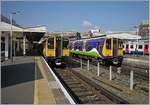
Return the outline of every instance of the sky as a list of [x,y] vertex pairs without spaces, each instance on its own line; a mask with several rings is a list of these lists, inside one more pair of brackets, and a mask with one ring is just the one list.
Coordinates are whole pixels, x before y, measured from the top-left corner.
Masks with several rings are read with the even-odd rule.
[[40,25],[45,25],[48,29],[49,32],[58,31],[75,31],[82,32],[87,31],[92,28],[99,28],[104,31],[129,31],[134,30],[134,26],[138,25],[144,20],[148,20],[149,18],[149,5],[148,1],[85,1],[34,1],[2,1],[1,4],[1,10],[3,15],[9,17],[12,12],[16,11],[20,11],[20,14],[14,15],[13,17],[20,26],[26,27]]

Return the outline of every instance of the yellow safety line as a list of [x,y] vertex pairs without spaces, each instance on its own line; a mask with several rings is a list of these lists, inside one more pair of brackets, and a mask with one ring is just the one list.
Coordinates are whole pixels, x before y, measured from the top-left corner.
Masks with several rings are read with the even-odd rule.
[[[36,80],[37,77],[37,73],[35,73],[35,84],[34,84],[34,104],[39,104],[39,94],[38,94],[38,91],[39,89],[38,89],[38,80]],[[35,63],[36,63],[36,57],[35,57]],[[35,66],[35,69],[36,69],[36,66]],[[35,72],[37,71],[35,70]],[[36,65],[36,64],[35,65]]]
[[38,87],[38,80],[35,80],[34,95],[34,104],[39,104],[39,100]]

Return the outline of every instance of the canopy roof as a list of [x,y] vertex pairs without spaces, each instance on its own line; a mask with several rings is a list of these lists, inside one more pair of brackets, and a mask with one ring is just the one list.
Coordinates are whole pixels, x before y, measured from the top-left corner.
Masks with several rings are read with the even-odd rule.
[[3,31],[11,31],[11,27],[12,29],[12,31],[23,32],[47,32],[47,28],[44,26],[37,26],[33,27],[21,28],[13,25],[11,26],[12,25],[4,22],[0,22],[0,30]]
[[12,25],[4,22],[0,22],[0,31],[11,31],[11,27],[12,29],[12,31],[16,31],[21,32],[23,31],[23,29],[19,27],[13,25],[11,26]]
[[141,39],[141,36],[133,35],[135,34],[123,33],[117,33],[113,34],[110,34],[105,37],[110,37],[122,39],[138,39],[136,38]]

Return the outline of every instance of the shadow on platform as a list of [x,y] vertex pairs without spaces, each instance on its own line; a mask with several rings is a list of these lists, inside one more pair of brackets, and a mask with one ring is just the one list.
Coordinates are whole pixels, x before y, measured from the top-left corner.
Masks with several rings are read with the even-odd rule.
[[[2,88],[14,85],[23,83],[36,80],[36,79],[40,79],[43,78],[41,73],[39,69],[38,68],[34,68],[36,67],[35,64],[36,63],[31,62],[33,63],[27,63],[12,65],[2,66],[1,69],[1,88]],[[36,77],[35,79],[35,75],[37,75]],[[36,73],[38,74],[35,74]]]

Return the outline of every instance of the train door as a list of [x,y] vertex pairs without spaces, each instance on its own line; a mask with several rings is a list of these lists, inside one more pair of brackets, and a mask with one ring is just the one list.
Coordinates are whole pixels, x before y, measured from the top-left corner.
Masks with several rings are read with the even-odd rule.
[[129,52],[129,44],[126,44],[125,53],[128,54]]
[[144,54],[147,55],[149,54],[149,48],[148,44],[145,44],[144,47]]
[[113,39],[113,56],[116,57],[118,53],[118,39]]
[[47,47],[46,46],[44,51],[47,53],[45,53],[46,57],[55,57],[55,38],[51,37],[47,39],[49,40],[45,43],[45,47],[46,45]]
[[59,37],[56,37],[56,57],[61,57],[62,55],[62,43],[61,36],[57,36]]
[[69,56],[69,47],[68,49],[69,43],[69,39],[65,38],[62,38],[62,56]]
[[143,50],[143,44],[139,44],[141,45],[138,45],[138,54],[143,55],[144,51],[143,53],[144,48]]

